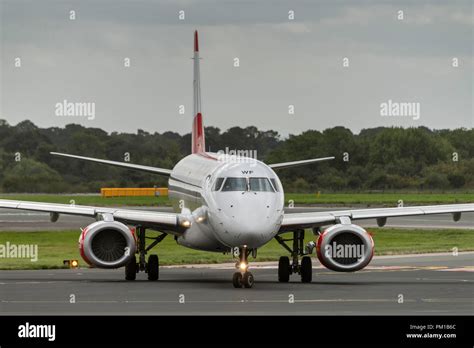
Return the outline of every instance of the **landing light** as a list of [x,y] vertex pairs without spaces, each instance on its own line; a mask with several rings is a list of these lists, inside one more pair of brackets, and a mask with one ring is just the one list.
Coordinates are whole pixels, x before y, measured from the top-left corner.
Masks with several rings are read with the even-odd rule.
[[191,222],[189,220],[185,220],[181,222],[182,227],[189,228],[191,226]]
[[242,271],[246,271],[246,270],[248,266],[245,262],[241,262],[239,266],[239,267]]
[[72,269],[78,268],[79,267],[79,263],[78,260],[73,259],[71,260],[63,260],[63,265],[64,265]]

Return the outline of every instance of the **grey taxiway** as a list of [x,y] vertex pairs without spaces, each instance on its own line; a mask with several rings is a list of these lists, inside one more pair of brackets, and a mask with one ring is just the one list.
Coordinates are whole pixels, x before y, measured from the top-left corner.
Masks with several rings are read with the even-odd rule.
[[[472,315],[474,311],[474,253],[376,257],[366,269],[353,273],[336,273],[323,268],[313,257],[313,283],[302,285],[298,275],[293,275],[289,283],[278,283],[277,278],[277,265],[273,263],[251,263],[251,269],[257,279],[253,289],[233,289],[231,282],[234,265],[161,267],[159,282],[149,282],[143,273],[138,274],[136,281],[130,282],[123,280],[123,269],[115,270],[84,269],[66,270],[0,271],[0,315],[21,315],[59,314],[63,315],[102,314],[159,315],[204,314],[233,315],[237,314],[326,315],[361,315],[370,314],[393,315],[427,315],[463,314]],[[62,215],[57,223],[50,223],[48,214],[0,209],[0,231],[37,231],[74,229],[88,225],[93,219]],[[453,222],[450,214],[435,215],[428,218],[421,216],[388,219],[386,227],[403,227],[433,229],[440,228],[457,228],[474,229],[474,213],[468,213],[458,222]],[[335,208],[317,207],[292,208],[292,212],[319,211]],[[365,227],[377,226],[374,220],[366,220],[360,224]]]
[[88,314],[123,315],[332,315],[438,315],[455,314],[472,315],[474,311],[474,252],[467,253],[376,257],[366,269],[353,273],[336,273],[323,268],[313,259],[313,283],[302,284],[296,275],[287,283],[278,283],[277,278],[277,267],[275,263],[250,264],[257,281],[253,289],[235,289],[230,282],[234,266],[229,264],[206,266],[166,267],[160,268],[160,281],[149,282],[141,272],[136,281],[128,282],[123,279],[123,270],[76,269],[72,270],[0,271],[0,315],[84,315]]

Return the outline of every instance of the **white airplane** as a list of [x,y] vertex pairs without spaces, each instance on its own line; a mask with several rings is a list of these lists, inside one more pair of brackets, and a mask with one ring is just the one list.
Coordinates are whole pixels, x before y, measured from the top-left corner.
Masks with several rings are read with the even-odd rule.
[[[205,141],[201,108],[198,36],[197,30],[194,35],[194,116],[192,132],[192,153],[178,162],[173,169],[166,169],[59,153],[51,154],[169,176],[169,194],[175,213],[154,212],[135,210],[8,200],[0,200],[0,208],[6,208],[50,212],[51,222],[57,221],[60,214],[88,216],[98,220],[82,230],[79,239],[80,254],[87,263],[97,268],[116,268],[124,266],[126,280],[135,280],[138,271],[146,271],[149,280],[157,280],[159,276],[159,260],[157,255],[150,255],[146,262],[146,254],[168,235],[172,235],[178,244],[190,248],[213,252],[231,252],[240,259],[236,264],[237,271],[233,277],[233,285],[238,288],[251,288],[254,283],[254,276],[248,270],[248,257],[257,255],[257,250],[275,238],[289,253],[291,257],[283,256],[279,259],[278,276],[279,282],[288,282],[291,274],[299,274],[303,283],[312,282],[312,264],[310,256],[315,247],[317,256],[323,265],[334,271],[350,272],[362,269],[371,261],[374,250],[374,243],[369,233],[352,221],[375,218],[379,226],[384,226],[389,217],[451,213],[456,222],[460,219],[461,213],[474,211],[474,204],[461,204],[298,213],[284,213],[284,190],[275,170],[333,159],[334,157],[319,158],[267,165],[253,158],[229,156],[205,151]],[[146,229],[162,232],[149,246],[145,244]],[[318,241],[304,245],[305,229],[312,229]],[[292,239],[283,239],[280,234],[292,232]],[[292,246],[287,245],[286,241],[292,241]]]

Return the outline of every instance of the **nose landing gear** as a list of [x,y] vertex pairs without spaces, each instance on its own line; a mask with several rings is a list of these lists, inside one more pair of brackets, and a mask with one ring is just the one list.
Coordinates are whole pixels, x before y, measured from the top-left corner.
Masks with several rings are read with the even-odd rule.
[[254,277],[252,273],[248,271],[248,257],[251,251],[250,251],[245,247],[240,247],[239,250],[239,262],[237,262],[236,266],[239,270],[238,272],[234,273],[233,278],[233,286],[236,288],[251,288],[254,284]]

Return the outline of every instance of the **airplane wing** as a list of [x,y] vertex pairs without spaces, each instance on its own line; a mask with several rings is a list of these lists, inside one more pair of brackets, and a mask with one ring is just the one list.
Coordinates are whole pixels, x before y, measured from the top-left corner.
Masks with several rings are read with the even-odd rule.
[[120,162],[100,159],[87,157],[68,154],[54,152],[50,152],[50,154],[58,156],[67,157],[77,159],[94,162],[104,164],[120,167],[148,172],[163,175],[169,176],[173,172],[169,169],[166,169],[148,166],[132,164],[130,163]]
[[51,221],[56,221],[60,214],[85,216],[93,218],[100,219],[107,215],[111,216],[116,221],[122,222],[131,225],[138,225],[172,234],[180,234],[186,230],[190,225],[190,221],[187,216],[182,214],[159,212],[144,211],[128,209],[110,208],[87,206],[36,202],[9,200],[0,200],[0,208],[14,209],[47,212],[51,213]]
[[474,212],[474,203],[467,204],[438,205],[426,206],[397,207],[393,208],[376,208],[352,210],[330,211],[302,213],[285,213],[279,233],[293,230],[296,228],[310,228],[339,223],[345,220],[351,220],[376,219],[379,226],[385,225],[387,218],[392,217],[439,214],[452,213],[455,221],[459,220],[462,212]]
[[302,165],[311,164],[311,163],[335,159],[335,157],[326,157],[322,158],[319,158],[311,159],[296,161],[279,163],[271,164],[267,165],[273,169],[278,169],[292,167]]

